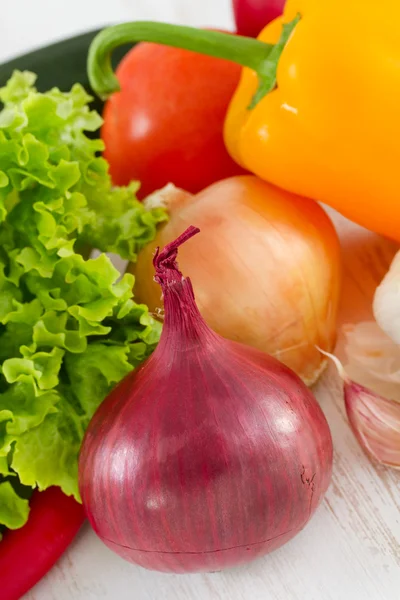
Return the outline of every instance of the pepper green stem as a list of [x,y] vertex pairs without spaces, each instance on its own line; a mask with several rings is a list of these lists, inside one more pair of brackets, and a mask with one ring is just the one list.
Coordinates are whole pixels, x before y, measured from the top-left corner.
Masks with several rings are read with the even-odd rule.
[[155,22],[132,22],[109,27],[100,32],[93,40],[89,50],[88,61],[88,73],[91,86],[98,96],[106,100],[112,93],[119,90],[119,83],[113,71],[111,63],[111,53],[120,45],[142,41],[157,43],[188,50],[231,61],[251,69],[257,73],[259,78],[259,87],[255,97],[256,103],[275,86],[276,78],[276,65],[280,55],[294,26],[298,21],[296,16],[297,21],[284,26],[281,38],[276,45],[267,44],[255,39],[221,32]]

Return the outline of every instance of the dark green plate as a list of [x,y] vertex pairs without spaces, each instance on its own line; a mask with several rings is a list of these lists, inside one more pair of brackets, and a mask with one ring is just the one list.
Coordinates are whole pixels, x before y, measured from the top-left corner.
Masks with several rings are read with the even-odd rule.
[[[28,70],[38,74],[37,87],[40,91],[46,91],[54,87],[58,87],[63,91],[68,91],[74,83],[80,83],[91,93],[86,70],[86,61],[89,47],[92,40],[99,30],[95,30],[78,36],[67,39],[20,56],[0,66],[0,87],[6,83],[14,70]],[[115,67],[132,45],[127,45],[117,49],[113,56],[113,63]],[[93,105],[99,112],[102,108],[102,103],[97,97]]]

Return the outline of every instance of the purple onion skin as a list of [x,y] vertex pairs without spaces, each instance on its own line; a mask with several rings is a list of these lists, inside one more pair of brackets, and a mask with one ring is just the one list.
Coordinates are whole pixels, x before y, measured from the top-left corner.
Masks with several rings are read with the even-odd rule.
[[218,570],[247,562],[279,547],[293,537],[306,525],[328,488],[332,467],[332,442],[328,424],[314,396],[292,371],[273,358],[259,351],[224,339],[208,329],[197,310],[189,278],[169,286],[163,285],[166,318],[160,343],[151,357],[119,384],[97,410],[88,428],[81,451],[79,465],[80,492],[89,520],[97,534],[108,547],[127,560],[152,570],[181,573]]

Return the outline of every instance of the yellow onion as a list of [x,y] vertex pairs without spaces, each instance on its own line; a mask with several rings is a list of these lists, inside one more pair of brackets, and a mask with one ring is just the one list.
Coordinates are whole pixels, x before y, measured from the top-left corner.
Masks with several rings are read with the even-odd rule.
[[328,360],[317,350],[316,345],[329,352],[334,348],[341,271],[339,242],[334,227],[323,209],[315,202],[283,191],[253,176],[241,176],[227,179],[212,185],[194,196],[170,187],[149,198],[147,203],[165,205],[170,215],[169,221],[159,229],[155,239],[141,251],[136,265],[129,268],[136,274],[135,297],[156,313],[163,307],[159,287],[153,280],[152,258],[156,247],[163,247],[172,241],[192,223],[196,223],[203,233],[197,245],[184,245],[181,251],[180,262],[183,272],[190,272],[198,306],[203,317],[211,328],[223,337],[246,344],[273,355],[293,370],[309,385],[315,382]]

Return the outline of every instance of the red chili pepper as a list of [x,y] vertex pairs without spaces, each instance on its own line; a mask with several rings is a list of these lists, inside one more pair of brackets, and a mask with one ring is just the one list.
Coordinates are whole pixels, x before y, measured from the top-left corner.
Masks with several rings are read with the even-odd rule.
[[18,530],[5,532],[3,539],[0,543],[0,594],[1,600],[18,600],[27,592],[47,573],[60,557],[69,545],[79,530],[85,518],[83,507],[71,497],[65,496],[59,488],[54,487],[42,492],[35,492],[30,502],[31,508],[28,521],[25,526]]
[[241,35],[256,37],[265,26],[271,21],[282,14],[285,2],[285,0],[233,0],[233,7],[238,33]]

